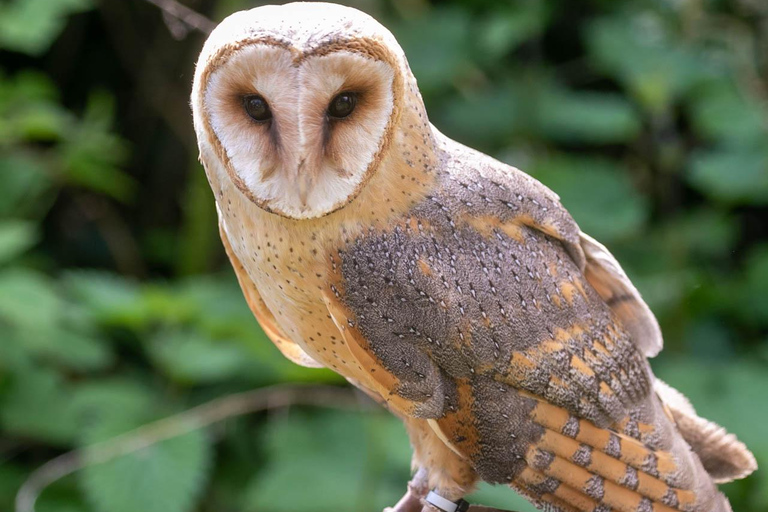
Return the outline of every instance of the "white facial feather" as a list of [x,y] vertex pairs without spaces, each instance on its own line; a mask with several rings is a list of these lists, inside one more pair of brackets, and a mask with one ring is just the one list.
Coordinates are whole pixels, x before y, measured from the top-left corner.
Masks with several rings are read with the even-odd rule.
[[259,126],[245,113],[242,103],[242,94],[235,91],[246,90],[257,91],[267,98],[279,124],[279,129],[286,132],[286,136],[295,131],[289,124],[296,109],[298,92],[297,71],[293,66],[290,52],[283,49],[259,45],[242,48],[232,57],[226,66],[221,68],[211,75],[205,94],[205,102],[213,131],[221,143],[238,175],[249,189],[259,186],[266,173],[278,165],[279,155],[275,154],[276,148],[263,127]]
[[[193,94],[193,107],[198,140],[212,144],[219,159],[241,192],[264,209],[294,219],[316,218],[327,214],[352,201],[378,164],[377,158],[386,144],[396,113],[396,79],[406,65],[401,51],[391,35],[371,18],[357,11],[330,4],[291,4],[284,6],[267,6],[234,15],[222,22],[209,39],[199,61]],[[349,118],[333,119],[328,116],[329,103],[341,92],[355,93],[358,103]],[[244,108],[243,97],[254,94],[263,96],[272,111],[272,120],[259,123],[250,118]],[[396,52],[388,51],[394,43]]]

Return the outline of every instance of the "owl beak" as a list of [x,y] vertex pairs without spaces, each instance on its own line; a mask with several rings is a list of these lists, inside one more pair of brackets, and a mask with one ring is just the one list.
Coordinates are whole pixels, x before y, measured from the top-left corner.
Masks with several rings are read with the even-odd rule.
[[310,189],[314,180],[312,173],[307,172],[303,172],[304,170],[306,159],[302,158],[297,168],[297,182],[299,198],[303,207],[307,207],[307,200]]

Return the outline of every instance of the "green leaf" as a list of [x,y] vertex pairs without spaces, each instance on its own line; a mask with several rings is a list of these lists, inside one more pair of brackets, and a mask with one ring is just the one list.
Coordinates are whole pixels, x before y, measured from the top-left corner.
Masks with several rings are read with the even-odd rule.
[[[79,474],[80,485],[97,512],[163,511],[180,512],[191,510],[197,498],[204,489],[212,456],[211,443],[203,431],[196,431],[154,444],[141,450],[101,463],[89,465]],[[98,444],[157,419],[159,411],[166,412],[155,390],[142,383],[148,380],[137,374],[131,380],[122,378],[93,381],[77,388],[73,396],[72,405],[82,417],[84,425],[80,432],[80,443],[84,446],[86,462],[97,456]]]
[[[258,325],[244,298],[241,290],[235,279],[230,274],[223,278],[217,278],[210,276],[201,276],[189,278],[181,281],[177,284],[174,294],[185,298],[187,305],[192,311],[192,317],[197,325],[207,334],[214,338],[231,336],[241,334],[258,335]],[[206,315],[199,315],[203,310]]]
[[62,146],[64,164],[69,182],[107,195],[124,202],[129,200],[133,195],[136,185],[133,179],[120,168],[128,158],[128,147],[122,139],[110,132],[110,128],[114,110],[113,99],[107,92],[91,95],[86,110],[86,114],[73,132],[69,134]]
[[58,103],[58,91],[47,76],[35,71],[22,71],[6,82],[0,81],[0,147],[13,147],[27,141],[44,142],[55,142],[61,139],[76,119]]
[[[196,431],[188,434],[161,442],[141,450],[104,463],[89,465],[79,475],[84,492],[98,512],[183,512],[192,510],[198,497],[205,488],[212,452],[209,440],[202,431]],[[101,441],[116,433],[109,430],[90,429],[92,441]]]
[[694,93],[691,104],[693,127],[700,136],[721,142],[729,146],[748,147],[757,147],[763,145],[768,138],[768,108],[755,98],[749,96],[747,92],[738,88],[731,79],[720,79],[708,83]]
[[[372,432],[363,415],[350,413],[319,413],[310,415],[292,411],[289,416],[274,420],[268,423],[264,442],[268,452],[268,462],[249,487],[245,505],[242,509],[247,511],[268,510],[275,512],[290,512],[302,510],[317,512],[336,512],[340,510],[378,510],[395,503],[404,490],[408,477],[408,458],[401,456],[387,460],[378,459],[380,452],[395,450],[404,456],[408,449],[407,437],[400,426],[400,436],[376,440],[375,434],[382,425]],[[395,418],[387,417],[380,421],[395,422]],[[382,444],[386,440],[393,444],[388,447]],[[384,480],[384,474],[391,475]],[[302,482],[298,488],[295,482]]]
[[33,55],[39,55],[46,51],[63,29],[68,15],[72,13],[84,11],[89,9],[93,6],[90,0],[16,0],[8,3],[0,4],[0,47]]
[[7,96],[0,97],[0,108],[4,109],[21,104],[25,105],[32,104],[46,104],[58,106],[59,92],[56,86],[48,76],[36,69],[31,68],[29,69],[23,69],[5,82],[0,81],[5,87],[8,93]]
[[112,364],[113,356],[111,347],[93,334],[91,324],[75,321],[74,312],[61,297],[55,284],[44,276],[33,271],[12,268],[0,274],[0,319],[10,327],[7,342],[13,343],[35,357],[49,360],[54,364],[81,371],[100,369]]
[[[706,257],[726,256],[733,248],[739,237],[740,227],[736,221],[736,217],[717,210],[703,208],[701,209],[692,209],[680,216],[672,219],[656,232],[664,238],[657,249],[668,253],[680,251],[685,254],[698,255]],[[687,262],[691,265],[695,262]]]
[[216,208],[204,170],[199,163],[194,163],[183,196],[183,206],[184,216],[183,227],[169,254],[169,262],[178,270],[178,274],[183,275],[199,274],[210,269],[212,260],[221,250],[219,242],[219,238]]
[[[699,415],[723,426],[745,443],[756,456],[759,468],[768,463],[768,439],[765,435],[765,426],[768,422],[768,408],[755,406],[764,402],[765,389],[768,389],[768,367],[755,361],[740,360],[730,361],[721,359],[715,364],[698,361],[694,358],[666,357],[653,366],[660,378],[686,395],[690,400]],[[765,484],[765,477],[758,471],[751,479],[757,478]]]
[[404,425],[399,419],[387,413],[377,414],[362,413],[362,417],[366,431],[367,445],[371,451],[371,455],[368,460],[369,466],[383,473],[392,473],[396,478],[400,478],[410,466],[412,456],[412,452]]
[[67,500],[51,500],[46,498],[41,499],[40,503],[36,503],[35,508],[35,512],[91,512],[91,509],[77,503],[72,503]]
[[530,173],[561,196],[561,201],[573,216],[582,230],[605,242],[630,236],[638,232],[645,222],[648,215],[648,207],[644,198],[635,191],[627,176],[627,172],[610,161],[597,159],[575,158],[561,156],[537,160]]
[[72,121],[71,117],[57,107],[56,105],[39,103],[30,105],[16,113],[13,121],[13,128],[18,136],[25,140],[45,142],[56,141],[63,137],[70,126]]
[[35,504],[35,512],[94,512],[92,508],[88,506],[76,485],[76,480],[72,477],[65,477],[46,488]]
[[0,466],[0,510],[13,510],[14,504],[15,496],[20,486],[26,480],[27,472],[20,464],[5,460]]
[[724,283],[726,300],[722,300],[725,307],[733,313],[734,317],[749,325],[768,326],[768,310],[765,306],[765,295],[768,288],[768,244],[764,243],[753,248],[746,260],[742,276],[737,281]]
[[0,154],[0,217],[24,217],[38,213],[41,209],[41,200],[44,194],[51,189],[52,181],[45,167],[40,159],[26,153],[11,154],[5,155]]
[[107,368],[112,365],[115,359],[115,354],[107,341],[94,335],[62,328],[54,332],[37,334],[32,338],[24,337],[23,341],[28,349],[38,357],[50,361],[50,365],[61,366],[71,370],[82,372],[100,370]]
[[513,510],[517,512],[536,512],[537,509],[529,501],[518,494],[508,486],[502,485],[497,485],[493,486],[486,483],[481,483],[477,491],[471,494],[467,499],[470,503],[499,508],[505,510]]
[[733,342],[733,333],[727,324],[715,318],[694,319],[686,329],[685,337],[685,341],[691,353],[695,353],[697,358],[701,360],[708,360],[714,363],[719,363],[733,358],[735,345]]
[[73,443],[79,431],[76,412],[70,405],[71,391],[56,373],[44,368],[28,367],[14,375],[7,389],[0,396],[0,423],[4,429],[17,435],[39,439],[58,446],[68,446]]
[[474,146],[491,147],[508,142],[517,131],[523,131],[530,122],[528,93],[517,84],[507,83],[495,88],[476,90],[473,94],[455,98],[438,111],[434,120],[439,129],[452,138]]
[[714,74],[713,68],[697,54],[696,50],[669,33],[661,18],[650,12],[620,14],[596,19],[587,26],[586,37],[590,57],[595,66],[621,81],[644,107],[654,113],[665,110],[692,86]]
[[[463,11],[456,9],[438,9],[430,12],[428,16],[395,24],[391,28],[408,57],[408,61],[422,92],[427,91],[444,89],[470,68],[470,59],[468,53],[468,44],[470,33],[469,17]],[[429,40],[429,45],[423,42]]]
[[160,331],[149,342],[148,347],[151,358],[162,370],[174,380],[184,383],[209,383],[245,376],[250,368],[254,374],[259,374],[255,370],[260,366],[242,347],[225,340],[213,340],[193,330]]
[[155,418],[162,409],[162,400],[157,391],[145,383],[149,378],[147,374],[136,373],[128,377],[94,378],[86,380],[72,389],[71,406],[77,413],[81,428],[78,440],[81,445],[95,440],[91,428],[97,429],[96,434],[107,432],[106,436],[132,429],[141,424]]
[[[668,357],[662,357],[653,367],[660,378],[687,396],[700,416],[721,425],[729,432],[736,435],[754,454],[759,468],[768,464],[768,442],[766,438],[764,425],[768,424],[768,408],[754,406],[764,400],[764,390],[768,388],[768,367],[754,360],[732,360],[719,358],[716,363],[698,360],[693,357]],[[764,510],[768,500],[768,495],[765,491],[768,478],[762,471],[758,471],[739,484],[749,486],[754,491],[740,497],[737,486],[729,485],[724,487],[732,500],[740,498],[741,510]]]
[[566,143],[609,144],[631,141],[636,138],[640,130],[640,122],[630,104],[618,94],[573,92],[547,87],[539,98],[537,112],[539,128],[547,138]]
[[143,327],[150,318],[150,313],[144,301],[140,287],[131,280],[110,273],[95,271],[70,271],[65,276],[63,280],[65,288],[71,297],[86,308],[96,321],[109,325],[117,325],[132,328]]
[[662,315],[670,311],[676,311],[687,297],[691,289],[696,287],[698,282],[692,271],[668,269],[647,274],[638,275],[633,282],[641,293],[644,300],[657,315]]
[[17,373],[21,372],[34,365],[31,355],[27,352],[18,338],[17,332],[9,331],[4,334],[3,342],[0,345],[0,396],[7,383],[11,382],[13,378]]
[[538,36],[546,27],[549,15],[548,3],[538,1],[512,3],[502,12],[494,12],[481,21],[475,32],[478,36],[478,43],[483,55],[493,62],[514,49],[526,41]]
[[690,169],[687,175],[689,183],[694,187],[714,200],[738,204],[768,204],[768,151],[763,147],[754,149],[724,149],[695,152],[691,159]]
[[0,221],[0,265],[12,260],[25,252],[37,242],[38,236],[36,225],[30,221],[12,220]]
[[9,325],[33,331],[44,330],[51,331],[59,324],[63,316],[64,304],[57,293],[53,282],[43,275],[30,270],[14,269],[12,268],[0,273],[0,319],[5,321]]

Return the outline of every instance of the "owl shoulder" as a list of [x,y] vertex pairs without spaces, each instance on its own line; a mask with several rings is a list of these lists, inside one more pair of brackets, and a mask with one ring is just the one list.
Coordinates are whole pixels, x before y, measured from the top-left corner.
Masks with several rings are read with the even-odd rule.
[[[536,231],[561,244],[576,267],[629,332],[633,341],[643,354],[649,357],[655,356],[663,347],[663,338],[656,318],[620,265],[607,248],[581,231],[556,194],[539,181],[524,172],[440,135],[438,139],[444,156],[436,191],[422,204],[419,216],[429,212],[435,221],[443,223],[442,230],[455,233],[456,229],[468,226],[487,236],[506,236],[519,241],[523,240],[527,231]],[[435,205],[440,210],[435,216]]]
[[519,238],[523,229],[535,229],[562,243],[568,253],[580,270],[585,270],[586,260],[580,238],[580,229],[570,214],[562,205],[558,195],[533,177],[518,169],[440,135],[440,145],[443,155],[437,187],[424,204],[414,213],[418,216],[431,208],[430,202],[436,204],[451,228],[468,226],[485,233],[496,231]]

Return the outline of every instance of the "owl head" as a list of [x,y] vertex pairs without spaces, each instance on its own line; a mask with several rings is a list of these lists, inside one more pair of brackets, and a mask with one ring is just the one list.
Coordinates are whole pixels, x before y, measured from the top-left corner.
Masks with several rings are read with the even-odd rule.
[[[197,65],[192,97],[195,126],[204,163],[222,168],[241,193],[264,210],[292,219],[309,219],[325,216],[351,202],[376,172],[389,149],[407,103],[410,111],[424,109],[403,52],[390,32],[371,17],[355,9],[327,3],[294,3],[280,6],[264,6],[230,15],[212,32],[203,49]],[[419,114],[426,127],[426,115]]]

